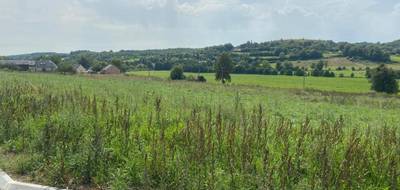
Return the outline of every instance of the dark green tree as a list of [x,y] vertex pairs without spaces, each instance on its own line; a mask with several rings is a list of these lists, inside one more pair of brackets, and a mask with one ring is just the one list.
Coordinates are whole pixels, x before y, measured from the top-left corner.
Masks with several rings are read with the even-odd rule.
[[93,64],[92,61],[87,58],[83,56],[79,59],[78,63],[87,69],[89,69],[92,65]]
[[231,78],[230,74],[233,68],[233,64],[229,54],[225,53],[221,55],[220,55],[215,65],[215,72],[216,70],[215,78],[217,81],[221,81],[224,85],[227,82],[231,82]]
[[75,73],[74,68],[73,70],[73,65],[69,63],[60,63],[58,66],[58,72],[65,74],[69,73],[71,74]]
[[396,74],[393,70],[388,68],[383,64],[376,69],[376,70],[373,74],[371,79],[372,85],[372,90],[379,92],[385,92],[390,94],[394,94],[398,93],[399,88],[398,84],[396,80]]
[[185,79],[183,67],[182,69],[182,66],[175,66],[171,71],[170,75],[170,79],[173,80],[181,80]]

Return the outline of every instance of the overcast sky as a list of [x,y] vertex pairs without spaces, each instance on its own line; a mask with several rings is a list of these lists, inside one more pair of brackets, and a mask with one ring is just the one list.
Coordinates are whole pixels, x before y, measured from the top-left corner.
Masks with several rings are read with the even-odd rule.
[[44,51],[69,52],[73,50],[92,50],[96,51],[130,49],[147,49],[185,47],[201,47],[231,42],[236,45],[249,41],[260,42],[279,39],[296,38],[329,39],[337,41],[346,41],[357,42],[361,41],[378,42],[385,42],[400,39],[400,0],[394,0],[0,0],[0,55],[5,55]]

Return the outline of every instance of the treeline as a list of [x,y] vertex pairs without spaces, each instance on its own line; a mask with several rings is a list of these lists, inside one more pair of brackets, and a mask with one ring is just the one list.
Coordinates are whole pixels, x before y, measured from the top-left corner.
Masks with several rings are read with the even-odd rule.
[[81,64],[85,67],[97,70],[102,67],[113,62],[123,71],[142,70],[169,70],[178,65],[182,65],[186,72],[213,72],[213,65],[216,61],[216,57],[223,53],[230,53],[235,64],[235,73],[254,73],[258,74],[269,73],[275,73],[267,67],[263,66],[265,61],[274,64],[282,62],[301,60],[315,60],[323,58],[325,54],[332,56],[347,57],[351,59],[369,60],[375,62],[390,62],[390,54],[399,53],[400,45],[400,41],[383,44],[361,43],[356,44],[344,42],[337,43],[332,41],[299,39],[301,40],[279,40],[260,43],[250,42],[234,47],[231,43],[203,48],[182,48],[158,50],[143,50],[139,51],[129,50],[96,52],[88,51],[75,51],[68,54],[46,53],[38,53],[7,57],[7,59],[54,59],[57,64],[63,64],[62,67],[67,68],[74,64]]
[[242,52],[248,52],[252,56],[276,56],[280,58],[280,59],[299,60],[318,59],[323,57],[323,52],[337,51],[337,47],[333,41],[309,40],[281,40],[277,41],[273,41],[261,43],[248,42],[239,46],[236,50]]
[[339,43],[339,48],[343,55],[350,58],[362,59],[379,62],[389,62],[390,60],[390,54],[385,52],[382,48],[377,45],[365,43],[354,44],[346,43]]

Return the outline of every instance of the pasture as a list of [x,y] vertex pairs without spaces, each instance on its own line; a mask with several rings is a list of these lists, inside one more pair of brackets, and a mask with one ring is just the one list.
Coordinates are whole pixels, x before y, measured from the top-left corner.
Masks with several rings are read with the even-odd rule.
[[[310,89],[328,91],[344,92],[359,93],[365,93],[370,92],[370,84],[366,78],[362,78],[363,72],[354,71],[354,72],[358,78],[349,78],[351,73],[350,71],[335,71],[336,74],[343,73],[345,74],[346,78],[341,78],[337,77],[333,78],[319,77],[306,77],[304,81],[304,77],[290,76],[285,76],[281,75],[277,76],[271,75],[261,75],[239,74],[232,74],[232,85],[249,85],[267,87],[275,88],[296,89],[301,89],[305,88]],[[148,77],[157,77],[161,78],[165,80],[169,77],[169,71],[140,71],[136,72],[130,72],[129,75],[132,75]],[[214,80],[215,76],[214,73],[201,73],[207,80],[207,82],[215,84],[219,82]],[[184,73],[188,76],[190,75],[197,76],[197,73]]]
[[[234,85],[221,85],[211,80],[212,74],[206,75],[210,83],[162,80],[140,76],[147,73],[134,73],[139,76],[75,76],[47,74],[0,72],[0,155],[0,166],[20,178],[59,187],[105,189],[265,189],[270,188],[291,189],[386,189],[399,187],[399,148],[400,100],[397,96],[369,93],[367,81],[359,79],[335,78],[330,81],[325,78],[306,78],[319,90],[301,89],[302,77],[265,78],[258,76],[234,75]],[[323,91],[335,82],[344,83],[333,88],[343,92]],[[165,77],[166,73],[156,72],[153,76]],[[282,84],[284,88],[275,88],[275,83]],[[356,82],[344,84],[347,80]]]
[[390,57],[393,62],[400,63],[400,55],[393,55]]

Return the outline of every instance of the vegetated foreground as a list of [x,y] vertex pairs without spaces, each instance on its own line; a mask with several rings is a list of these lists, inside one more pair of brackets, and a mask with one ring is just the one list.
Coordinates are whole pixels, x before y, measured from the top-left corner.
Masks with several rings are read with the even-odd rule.
[[24,160],[7,160],[5,166],[15,163],[15,168],[10,167],[8,171],[31,175],[37,182],[63,187],[78,188],[84,185],[96,188],[129,189],[334,189],[397,189],[400,185],[400,137],[399,118],[396,114],[400,111],[400,100],[395,96],[386,96],[374,94],[347,94],[312,91],[273,89],[261,87],[229,86],[183,82],[153,81],[140,78],[118,77],[87,77],[1,72],[0,93],[0,144],[8,153],[28,155]]

